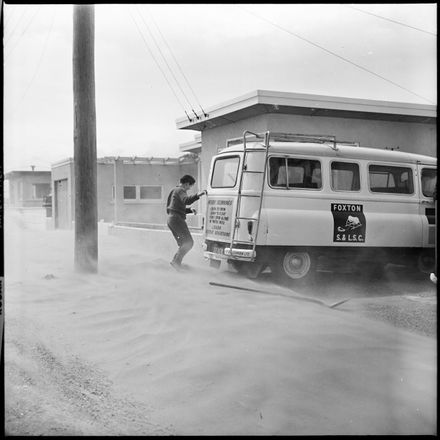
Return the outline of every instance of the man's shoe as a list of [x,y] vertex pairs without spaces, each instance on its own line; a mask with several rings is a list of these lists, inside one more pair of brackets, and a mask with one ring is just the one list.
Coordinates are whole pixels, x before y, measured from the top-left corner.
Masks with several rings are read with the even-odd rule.
[[170,264],[172,267],[178,271],[181,271],[182,270],[180,265],[176,262],[175,261],[171,261]]

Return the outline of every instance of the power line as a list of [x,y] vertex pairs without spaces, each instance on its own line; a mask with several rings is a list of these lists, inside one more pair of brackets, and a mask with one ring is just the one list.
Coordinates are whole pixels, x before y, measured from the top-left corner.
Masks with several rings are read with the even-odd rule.
[[33,20],[40,10],[41,6],[39,6],[23,30],[21,34],[15,44],[8,52],[9,53],[5,53],[4,59],[6,59],[13,51],[17,46],[26,32]]
[[[7,36],[6,34],[4,40],[5,45],[10,41],[14,34],[17,29],[20,22],[24,17],[29,9],[26,8],[21,11],[21,15],[19,16],[17,21],[16,21],[12,31],[11,30]],[[10,17],[9,21],[10,23],[12,19]],[[6,31],[6,27],[5,25],[5,29]]]
[[11,8],[11,10],[9,6],[7,9],[7,16],[5,13],[5,7],[3,4],[4,27],[4,30],[10,28],[10,24],[14,21],[13,18],[15,15],[15,11],[17,11],[17,8]]
[[151,49],[140,29],[130,9],[130,7],[128,10],[131,17],[145,45],[156,64],[166,81],[168,85],[175,97],[179,104],[182,108],[190,122],[192,122],[191,117],[190,119],[181,101],[175,92],[175,91],[164,72],[162,68],[158,62]]
[[46,35],[46,36],[42,51],[40,55],[39,59],[37,63],[36,68],[32,77],[16,108],[17,109],[22,101],[23,101],[32,84],[36,77],[47,47],[47,44],[53,28],[55,19],[56,11],[55,9],[52,15],[51,25]]
[[164,62],[175,81],[179,89],[186,100],[189,106],[195,115],[198,120],[200,118],[199,117],[195,112],[192,105],[183,89],[182,88],[179,82],[172,69],[162,51],[154,36],[139,10],[136,4],[136,6],[138,13],[146,27],[150,35],[150,36],[159,52]]
[[186,76],[183,71],[174,54],[162,33],[159,27],[154,19],[153,15],[150,10],[150,16],[164,42],[168,49],[185,81],[192,94],[199,106],[205,116],[207,116],[200,103],[200,102],[197,97]]
[[378,18],[384,20],[400,25],[406,27],[425,33],[435,36],[437,36],[437,34],[418,28],[398,21],[396,20],[390,19],[361,9],[348,5],[343,5],[351,9],[353,9],[362,13],[370,15]]
[[424,97],[393,81],[386,78],[381,75],[370,70],[358,64],[353,62],[348,59],[329,50],[324,47],[317,44],[305,38],[298,34],[288,30],[266,18],[259,15],[244,8],[237,4],[236,6],[250,14],[260,19],[265,21],[273,26],[310,44],[350,64],[385,81],[396,86],[405,91],[433,104],[434,102]]

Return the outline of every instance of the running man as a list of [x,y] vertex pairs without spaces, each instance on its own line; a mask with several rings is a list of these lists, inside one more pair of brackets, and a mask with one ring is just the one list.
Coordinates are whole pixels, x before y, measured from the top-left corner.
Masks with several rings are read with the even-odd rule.
[[178,249],[170,264],[176,269],[180,269],[183,258],[193,246],[194,242],[186,222],[186,214],[192,213],[196,213],[195,209],[187,208],[187,205],[190,205],[199,199],[203,195],[207,194],[206,190],[190,196],[186,192],[195,184],[195,179],[190,175],[184,175],[180,180],[180,184],[171,191],[168,197],[167,204],[167,213],[168,215],[167,224],[173,235],[178,245]]

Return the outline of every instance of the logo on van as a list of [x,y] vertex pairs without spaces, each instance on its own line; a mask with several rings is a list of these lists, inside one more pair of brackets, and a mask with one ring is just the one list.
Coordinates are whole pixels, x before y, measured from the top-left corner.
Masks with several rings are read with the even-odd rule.
[[366,222],[363,210],[363,206],[358,204],[332,203],[331,206],[331,210],[333,215],[334,223],[333,242],[365,242],[366,228]]

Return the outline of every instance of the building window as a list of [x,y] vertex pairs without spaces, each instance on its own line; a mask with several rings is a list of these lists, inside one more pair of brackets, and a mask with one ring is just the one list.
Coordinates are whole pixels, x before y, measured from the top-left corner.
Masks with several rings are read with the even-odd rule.
[[42,183],[40,184],[33,184],[33,199],[42,199],[46,196],[50,194],[51,189],[51,185],[48,183]]
[[331,167],[331,185],[333,190],[338,191],[360,191],[360,184],[359,165],[355,163],[341,162],[332,162]]
[[160,186],[140,186],[140,199],[143,200],[161,200],[162,198],[162,187]]
[[134,185],[130,186],[124,186],[123,191],[124,200],[135,200],[136,198],[136,186]]
[[[143,202],[152,201],[162,201],[162,186],[158,185],[127,185],[123,187],[123,194],[124,200],[129,201],[145,201]],[[113,185],[112,190],[112,199],[115,200],[115,188]]]
[[369,178],[370,190],[373,192],[388,193],[411,194],[414,192],[413,183],[413,176],[411,168],[382,165],[369,165]]
[[280,188],[297,188],[318,189],[322,188],[321,167],[320,161],[315,160],[291,158],[271,157],[269,161],[269,181],[271,187]]

